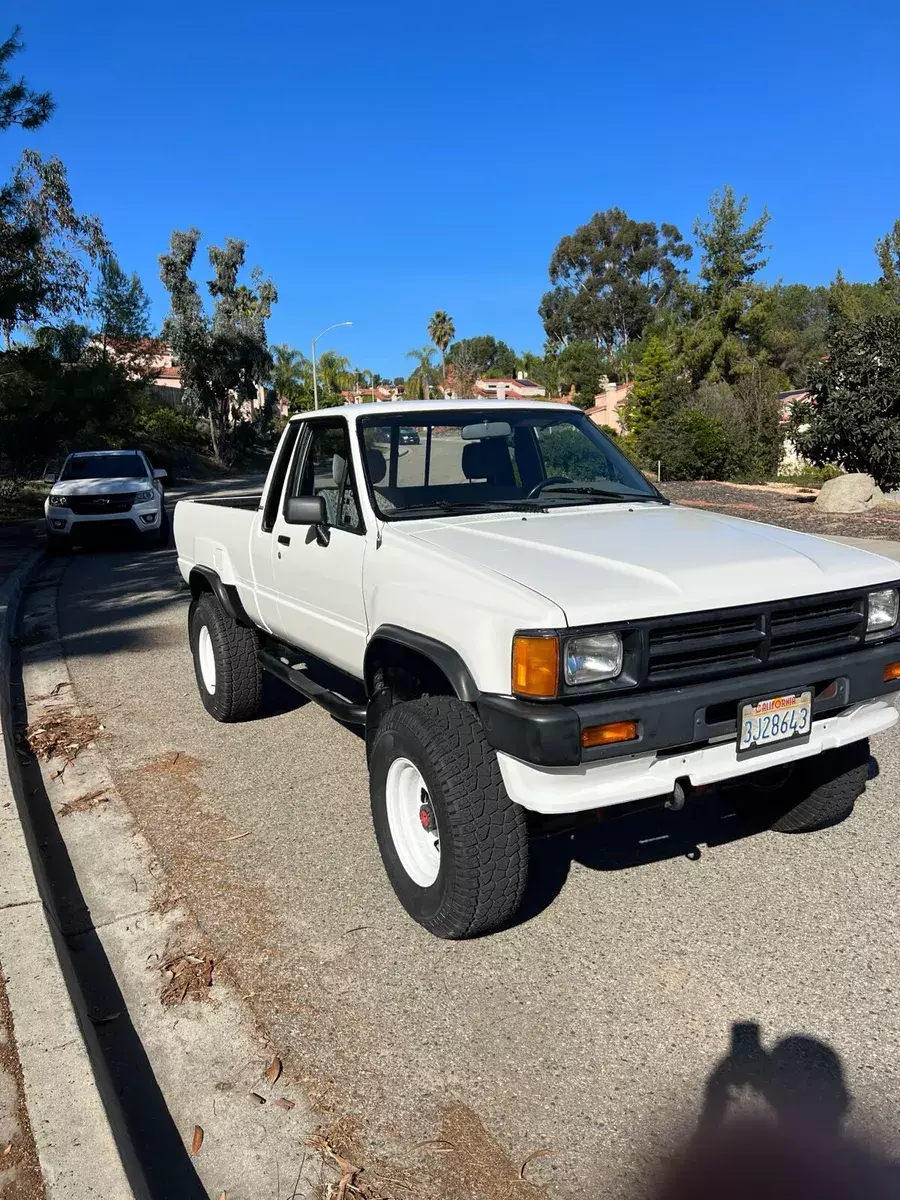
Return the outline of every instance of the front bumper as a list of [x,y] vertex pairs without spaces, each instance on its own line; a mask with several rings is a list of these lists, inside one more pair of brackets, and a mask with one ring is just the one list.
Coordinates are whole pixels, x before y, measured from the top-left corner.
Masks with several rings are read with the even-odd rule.
[[[499,753],[540,767],[571,767],[645,755],[650,751],[690,750],[735,735],[738,704],[748,699],[812,688],[814,696],[834,682],[833,694],[815,698],[813,708],[813,721],[900,689],[900,680],[885,684],[883,677],[885,665],[900,660],[900,638],[889,641],[868,645],[843,655],[677,688],[608,694],[598,699],[545,704],[486,694],[478,699],[478,709],[488,742]],[[636,721],[639,736],[632,741],[583,750],[580,737],[584,728],[616,721]]]
[[82,536],[101,535],[106,532],[125,533],[151,533],[160,529],[161,505],[152,501],[134,505],[126,513],[106,514],[76,514],[65,508],[46,506],[47,531],[53,536],[78,538]]
[[714,744],[672,755],[651,752],[612,762],[597,762],[570,767],[541,767],[528,764],[502,752],[497,754],[500,770],[508,796],[521,807],[544,814],[573,813],[671,794],[677,780],[688,779],[693,787],[708,785],[799,760],[870,737],[893,726],[900,715],[890,702],[875,700],[855,705],[839,714],[814,721],[808,742],[792,743],[757,758],[737,760],[733,741]]

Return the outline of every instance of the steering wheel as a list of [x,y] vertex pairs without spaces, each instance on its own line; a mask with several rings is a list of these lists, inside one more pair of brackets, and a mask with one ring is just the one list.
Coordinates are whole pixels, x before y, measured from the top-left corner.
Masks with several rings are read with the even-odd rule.
[[535,498],[548,486],[555,483],[569,483],[574,481],[570,477],[559,475],[546,478],[535,485],[528,493],[525,499],[531,499]]

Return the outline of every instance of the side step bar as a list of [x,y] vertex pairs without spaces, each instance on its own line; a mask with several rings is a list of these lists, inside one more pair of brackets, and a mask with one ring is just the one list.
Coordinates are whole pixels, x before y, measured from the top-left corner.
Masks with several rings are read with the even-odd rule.
[[364,725],[366,720],[366,706],[362,704],[354,704],[337,693],[322,686],[314,681],[301,669],[294,669],[283,661],[275,654],[267,650],[259,650],[259,660],[263,668],[308,699],[317,703],[332,715],[346,723],[356,725]]

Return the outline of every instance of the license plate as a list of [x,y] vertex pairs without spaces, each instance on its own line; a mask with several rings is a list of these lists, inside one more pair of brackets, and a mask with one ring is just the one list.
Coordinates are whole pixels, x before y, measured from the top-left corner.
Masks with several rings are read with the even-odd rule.
[[811,724],[812,695],[810,689],[800,692],[745,702],[739,708],[737,753],[739,757],[745,757],[771,749],[787,742],[809,738]]

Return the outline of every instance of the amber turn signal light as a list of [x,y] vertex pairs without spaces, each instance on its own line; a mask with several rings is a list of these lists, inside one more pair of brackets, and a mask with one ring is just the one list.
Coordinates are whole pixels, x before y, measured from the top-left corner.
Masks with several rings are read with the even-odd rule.
[[527,697],[550,698],[557,696],[559,675],[559,642],[556,636],[538,636],[516,635],[513,642],[512,673],[512,690],[514,694]]
[[895,681],[900,679],[900,661],[887,664],[884,669],[883,678],[885,682]]
[[638,724],[634,721],[620,721],[583,728],[581,736],[581,743],[583,748],[589,748],[638,739]]

